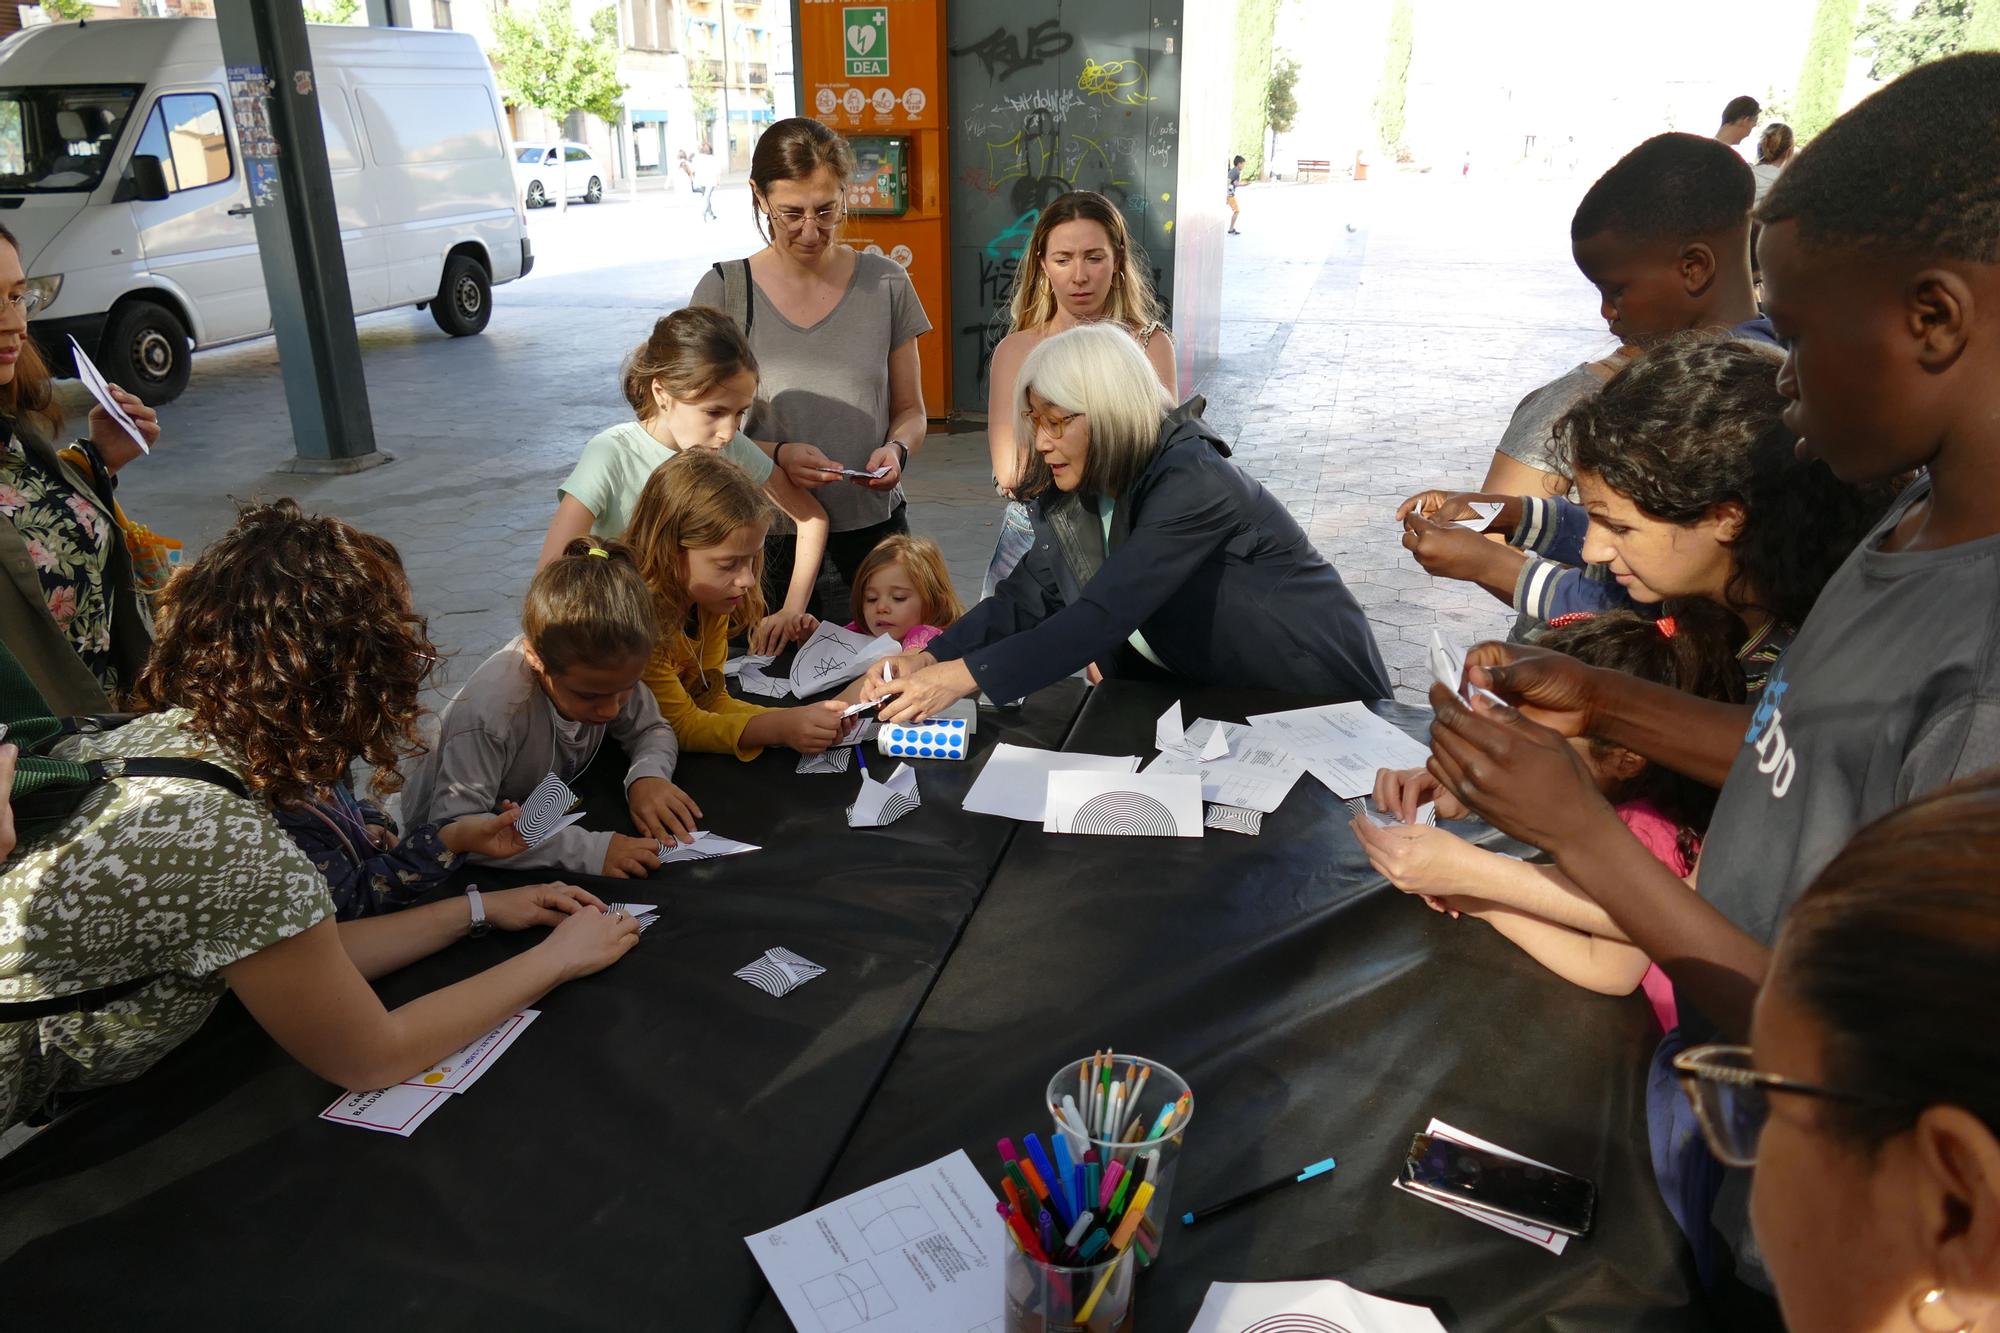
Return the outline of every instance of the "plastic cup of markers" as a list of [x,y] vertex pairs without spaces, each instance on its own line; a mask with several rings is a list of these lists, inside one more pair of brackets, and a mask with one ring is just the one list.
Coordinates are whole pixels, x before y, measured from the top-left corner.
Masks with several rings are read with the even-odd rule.
[[[1136,1100],[1136,1106],[1120,1105],[1118,1129],[1106,1136],[1087,1122],[1088,1134],[1080,1135],[1067,1127],[1063,1098],[1081,1107],[1078,1078],[1093,1062],[1087,1058],[1070,1063],[1052,1077],[1044,1100],[1052,1115],[1056,1137],[1065,1138],[1072,1162],[1093,1158],[1098,1169],[1088,1177],[1099,1183],[1100,1198],[1087,1201],[1102,1215],[1102,1181],[1116,1163],[1120,1165],[1120,1179],[1144,1165],[1143,1182],[1153,1187],[1144,1215],[1129,1248],[1143,1270],[1157,1259],[1163,1239],[1184,1136],[1195,1111],[1188,1083],[1170,1068],[1147,1058],[1117,1054],[1110,1057],[1115,1086],[1123,1083],[1127,1065],[1147,1074]],[[1189,1096],[1187,1113],[1176,1115],[1158,1136],[1152,1132],[1166,1107],[1177,1105],[1185,1094]],[[1121,1201],[1114,1185],[1110,1204],[1115,1208]]]
[[1128,1333],[1134,1327],[1134,1276],[1137,1270],[1137,1253],[1132,1248],[1102,1263],[1072,1267],[1047,1264],[1033,1258],[1016,1244],[1008,1244],[1005,1274],[1006,1306],[1006,1333]]

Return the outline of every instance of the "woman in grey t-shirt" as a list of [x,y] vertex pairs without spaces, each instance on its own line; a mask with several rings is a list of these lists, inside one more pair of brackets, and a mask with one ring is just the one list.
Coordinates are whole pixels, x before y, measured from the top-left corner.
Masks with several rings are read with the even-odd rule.
[[[752,206],[768,245],[745,260],[720,263],[697,284],[690,303],[722,309],[741,322],[762,371],[746,430],[798,486],[814,489],[830,520],[829,558],[849,583],[862,560],[886,534],[908,531],[901,475],[924,442],[926,423],[916,338],[932,328],[904,269],[884,256],[858,253],[838,240],[854,158],[846,142],[819,122],[801,117],[778,122],[761,137],[751,164]],[[789,532],[768,539],[765,577],[767,594],[789,586],[795,541]]]

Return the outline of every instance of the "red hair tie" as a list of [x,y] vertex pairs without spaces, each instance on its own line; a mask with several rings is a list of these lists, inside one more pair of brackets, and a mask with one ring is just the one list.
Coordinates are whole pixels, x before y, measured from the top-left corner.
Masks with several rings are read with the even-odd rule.
[[1675,635],[1677,628],[1675,618],[1668,616],[1660,618],[1655,622],[1660,632],[1667,638],[1671,638]]
[[1559,615],[1545,622],[1549,628],[1560,628],[1590,620],[1595,618],[1595,614],[1588,612],[1574,612]]

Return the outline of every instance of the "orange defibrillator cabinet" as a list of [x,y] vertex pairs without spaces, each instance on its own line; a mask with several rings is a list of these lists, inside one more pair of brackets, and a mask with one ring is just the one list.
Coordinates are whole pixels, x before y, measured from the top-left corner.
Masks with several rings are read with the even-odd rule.
[[799,0],[800,98],[804,111],[844,136],[855,151],[856,171],[849,184],[844,238],[856,249],[885,255],[906,268],[933,329],[918,340],[925,405],[931,417],[944,417],[951,405],[947,135],[942,0],[881,0],[865,5],[836,0]]

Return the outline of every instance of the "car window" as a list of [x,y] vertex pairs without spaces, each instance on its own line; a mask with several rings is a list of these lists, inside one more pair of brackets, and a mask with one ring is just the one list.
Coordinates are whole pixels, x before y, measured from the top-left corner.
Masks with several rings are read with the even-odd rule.
[[590,160],[590,155],[586,150],[575,147],[569,147],[564,150],[567,162],[586,162]]
[[170,94],[159,98],[145,123],[135,151],[159,158],[169,191],[178,192],[227,181],[232,175],[230,148],[219,101],[212,93]]
[[534,147],[520,148],[517,152],[517,162],[529,165],[535,165],[539,163],[543,150]]

